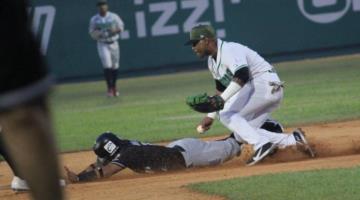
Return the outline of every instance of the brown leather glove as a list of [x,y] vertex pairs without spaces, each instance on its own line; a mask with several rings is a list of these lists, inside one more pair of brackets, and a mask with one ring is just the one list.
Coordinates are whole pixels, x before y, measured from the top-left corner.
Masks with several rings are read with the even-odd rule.
[[71,171],[68,167],[64,166],[64,168],[66,172],[67,177],[70,182],[73,183],[79,182],[79,178],[75,172]]
[[201,120],[200,124],[205,131],[209,130],[210,129],[212,124],[213,124],[214,119],[211,118],[207,116],[205,117],[204,117],[202,121]]

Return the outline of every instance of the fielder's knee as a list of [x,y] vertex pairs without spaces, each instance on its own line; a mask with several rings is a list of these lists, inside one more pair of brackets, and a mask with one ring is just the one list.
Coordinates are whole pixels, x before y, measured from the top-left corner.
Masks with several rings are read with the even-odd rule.
[[231,117],[236,113],[227,111],[224,112],[225,111],[219,113],[219,115],[220,121],[224,124],[229,124],[231,120]]

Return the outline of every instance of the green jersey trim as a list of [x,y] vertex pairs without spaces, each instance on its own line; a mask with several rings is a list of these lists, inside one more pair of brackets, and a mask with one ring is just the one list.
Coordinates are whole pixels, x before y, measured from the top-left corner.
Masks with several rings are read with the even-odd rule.
[[248,67],[248,65],[246,64],[242,64],[244,65],[238,66],[237,67],[234,72],[235,72],[244,67]]
[[217,53],[220,53],[220,57],[219,62],[217,67],[217,71],[218,71],[221,64],[221,62],[222,54],[221,56],[222,51],[222,47],[224,43],[225,42],[221,41],[220,50],[221,51]]
[[226,87],[229,85],[233,78],[233,76],[232,72],[228,69],[227,68],[226,74],[219,80],[222,85]]

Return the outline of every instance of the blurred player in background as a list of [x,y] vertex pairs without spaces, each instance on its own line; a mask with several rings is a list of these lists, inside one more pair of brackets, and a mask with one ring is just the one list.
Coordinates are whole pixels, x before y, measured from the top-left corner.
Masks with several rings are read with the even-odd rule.
[[51,118],[49,113],[47,96],[52,83],[52,79],[48,74],[48,70],[41,57],[39,48],[34,39],[31,33],[28,19],[25,0],[2,0],[0,8],[0,22],[3,28],[0,32],[0,53],[1,57],[0,78],[0,123],[2,127],[2,136],[7,153],[17,173],[26,180],[30,187],[34,199],[39,200],[60,200],[64,198],[59,183],[59,174],[56,150],[53,138]]
[[124,30],[124,24],[120,17],[116,14],[112,12],[108,11],[108,5],[106,0],[99,0],[97,4],[98,9],[98,13],[90,19],[89,33],[93,39],[97,41],[97,45],[98,53],[102,63],[104,70],[104,76],[106,81],[107,87],[107,96],[111,97],[115,97],[119,95],[119,94],[116,88],[116,83],[119,65],[120,51],[118,41],[120,32]]

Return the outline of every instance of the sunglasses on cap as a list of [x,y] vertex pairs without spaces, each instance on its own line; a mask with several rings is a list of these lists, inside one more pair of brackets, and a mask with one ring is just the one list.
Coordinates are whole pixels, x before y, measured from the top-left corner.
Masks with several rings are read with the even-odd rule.
[[192,47],[194,47],[202,40],[204,39],[199,39],[201,40],[196,40],[191,43],[192,45]]

